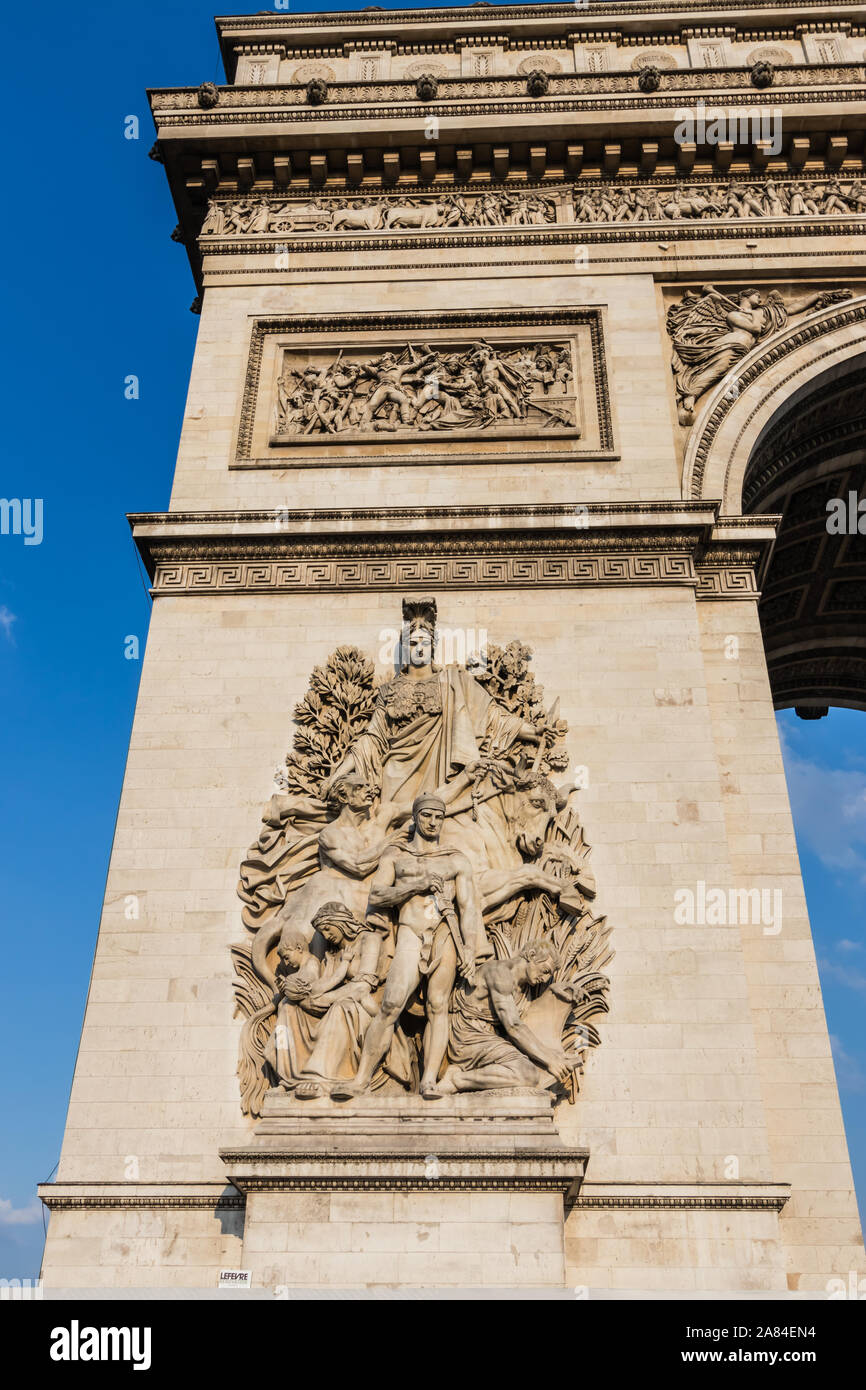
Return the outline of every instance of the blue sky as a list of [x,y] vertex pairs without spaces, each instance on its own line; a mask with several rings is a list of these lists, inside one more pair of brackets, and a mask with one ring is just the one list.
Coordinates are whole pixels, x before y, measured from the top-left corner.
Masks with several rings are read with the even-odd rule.
[[[0,1019],[3,1043],[0,1158],[0,1278],[34,1276],[42,1246],[42,1218],[33,1193],[58,1159],[140,669],[123,655],[126,636],[146,637],[150,604],[124,513],[166,507],[198,321],[187,309],[195,292],[183,249],[169,240],[175,219],[162,168],[146,158],[154,134],[144,95],[145,87],[197,84],[220,76],[212,0],[121,6],[94,2],[72,10],[13,6],[6,19],[7,68],[0,92],[9,152],[18,151],[2,232],[8,321],[3,367],[6,441],[0,495],[44,499],[43,544],[25,547],[22,537],[0,537],[0,744],[6,794],[0,807],[3,949]],[[798,833],[850,1143],[861,1197],[866,1189],[866,943],[861,920],[866,860],[866,723],[862,714],[835,710],[821,723],[801,724],[790,712],[781,716]],[[125,117],[140,119],[140,140],[124,139]],[[124,399],[124,378],[139,377],[139,400]]]

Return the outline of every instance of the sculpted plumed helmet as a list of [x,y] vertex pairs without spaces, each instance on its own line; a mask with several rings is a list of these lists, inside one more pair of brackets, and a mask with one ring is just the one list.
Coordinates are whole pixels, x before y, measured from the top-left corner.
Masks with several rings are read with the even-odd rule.
[[406,670],[408,663],[409,639],[414,631],[421,630],[429,633],[431,648],[435,648],[436,640],[436,629],[437,607],[435,598],[426,597],[416,600],[402,599],[402,615],[403,619],[400,646],[400,665],[402,670]]
[[407,626],[409,631],[418,626],[425,627],[434,637],[437,617],[437,606],[435,598],[429,597],[416,600],[403,599],[402,604],[403,623]]

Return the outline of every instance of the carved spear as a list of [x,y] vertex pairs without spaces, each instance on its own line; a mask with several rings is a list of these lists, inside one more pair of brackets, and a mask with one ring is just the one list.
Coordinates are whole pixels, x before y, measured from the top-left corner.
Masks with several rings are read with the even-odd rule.
[[544,729],[542,731],[532,769],[533,774],[537,773],[546,747],[546,734],[547,730],[558,716],[559,712],[559,697],[557,697],[546,716]]

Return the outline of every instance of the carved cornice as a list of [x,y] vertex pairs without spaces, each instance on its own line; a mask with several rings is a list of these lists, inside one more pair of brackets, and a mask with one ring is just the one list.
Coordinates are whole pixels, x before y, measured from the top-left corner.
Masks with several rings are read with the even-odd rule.
[[245,1209],[245,1198],[235,1190],[226,1191],[226,1183],[167,1183],[155,1184],[117,1183],[56,1183],[39,1184],[37,1193],[48,1210],[149,1210],[172,1209],[203,1210],[215,1213]]
[[490,538],[477,534],[431,537],[338,537],[316,540],[294,537],[177,538],[160,542],[151,539],[151,549],[158,549],[160,562],[211,561],[216,557],[245,562],[276,559],[292,565],[300,560],[329,561],[349,557],[353,562],[367,559],[433,560],[437,553],[443,558],[498,563],[506,555],[531,558],[542,554],[549,558],[619,558],[624,552],[636,556],[691,552],[695,539],[692,533],[675,531],[657,536],[624,537],[623,533],[608,535],[598,531],[588,539],[573,539],[558,532],[545,535],[544,531]]
[[[265,11],[252,15],[221,17],[216,22],[221,37],[257,28],[268,29],[318,28],[393,27],[416,23],[441,26],[451,23],[478,26],[488,22],[500,29],[505,23],[564,20],[571,29],[577,23],[606,22],[608,16],[659,18],[683,15],[683,5],[674,0],[593,0],[593,8],[577,15],[573,3],[524,5],[497,5],[491,15],[472,13],[465,7],[375,11],[303,14],[295,16]],[[736,7],[738,15],[748,16],[763,10],[774,10],[792,19],[798,10],[827,11],[826,24],[835,23],[841,10],[857,8],[837,0],[789,0],[783,5],[777,0],[748,0]],[[711,13],[719,15],[721,22],[730,23],[731,5],[724,0],[690,0],[689,13]],[[587,30],[580,36],[592,39],[592,31]]]
[[130,519],[156,595],[180,594],[387,591],[392,589],[555,588],[578,586],[672,585],[701,590],[707,597],[757,598],[753,568],[774,534],[775,518],[727,519],[717,526],[721,535],[741,529],[743,540],[712,542],[714,509],[685,511],[677,503],[652,503],[630,507],[626,504],[596,504],[591,507],[393,509],[369,509],[364,512],[185,513],[139,514]]
[[638,1197],[577,1197],[572,1206],[573,1211],[588,1210],[702,1210],[781,1211],[788,1199],[789,1192],[776,1196],[728,1195],[708,1196],[693,1193],[687,1196],[657,1195],[648,1194]]
[[385,123],[433,114],[445,118],[485,115],[561,115],[577,111],[601,112],[606,110],[669,111],[686,94],[697,96],[710,91],[715,99],[730,93],[737,107],[780,107],[805,103],[861,104],[866,96],[866,67],[862,62],[824,66],[793,66],[782,69],[783,77],[769,90],[756,91],[751,80],[751,69],[665,69],[658,94],[649,97],[638,90],[636,73],[552,75],[548,96],[526,99],[526,78],[490,77],[440,79],[436,103],[419,102],[414,83],[329,84],[329,102],[310,108],[304,87],[285,85],[219,88],[219,104],[206,111],[199,106],[198,88],[154,89],[149,95],[158,133],[168,129],[282,123],[325,125],[349,120]]
[[[852,85],[866,81],[864,62],[840,62],[831,64],[792,64],[778,72],[771,92],[754,92],[751,65],[733,65],[720,68],[664,68],[661,90],[667,92],[721,89],[740,92],[759,104],[770,104],[788,88],[816,86],[823,82]],[[413,81],[328,82],[328,108],[387,101],[410,104],[426,111],[439,111],[444,102],[475,98],[483,100],[514,95],[522,99],[527,94],[524,75],[454,76],[439,78],[436,102],[420,101]],[[300,84],[281,83],[225,86],[219,88],[219,110],[208,118],[222,121],[226,110],[275,105],[290,108],[307,106],[306,88]],[[635,70],[549,74],[550,96],[602,95],[639,92]],[[151,101],[153,112],[199,110],[198,88],[151,89]],[[547,109],[548,103],[542,97],[523,104],[529,109]]]
[[[397,507],[276,509],[285,526],[304,526],[310,524],[374,522],[378,525],[411,522],[482,520],[504,521],[561,519],[566,522],[574,518],[578,503],[544,503],[535,504],[489,504]],[[659,525],[689,523],[698,527],[713,523],[717,514],[714,504],[698,501],[673,499],[638,501],[594,501],[585,505],[586,515],[598,521],[618,520],[623,525],[640,526],[657,521]],[[273,527],[276,513],[274,509],[220,511],[178,511],[128,514],[131,524],[168,523],[179,525],[211,525],[216,522],[226,526],[263,524]],[[720,525],[752,527],[768,518],[719,517]]]
[[[183,1184],[164,1184],[166,1193],[119,1184],[110,1192],[104,1184],[42,1184],[38,1195],[49,1210],[166,1210],[245,1211],[247,1192],[273,1190],[281,1183],[276,1170],[289,1160],[322,1164],[322,1156],[275,1154],[271,1159],[272,1175],[266,1172],[242,1178],[244,1191],[221,1195],[176,1190]],[[653,1191],[651,1185],[637,1193],[578,1194],[571,1204],[576,1210],[781,1210],[788,1199],[789,1189],[781,1184],[775,1192],[755,1186],[741,1192],[700,1192],[699,1187],[683,1184],[683,1191]],[[406,1162],[394,1154],[373,1154],[357,1157],[370,1163],[367,1175],[347,1170],[344,1158],[326,1159],[327,1169],[316,1174],[293,1174],[291,1185],[314,1191],[339,1186],[354,1190],[388,1188],[394,1181],[393,1175],[374,1171],[377,1166]],[[563,1175],[559,1171],[508,1175],[501,1170],[515,1158],[497,1151],[479,1152],[472,1159],[500,1168],[495,1184],[505,1190],[528,1189],[561,1191],[575,1163],[587,1158],[587,1151],[575,1150],[567,1160],[568,1171]],[[436,1190],[476,1189],[491,1181],[480,1175],[447,1173],[436,1178]],[[418,1173],[403,1173],[402,1189],[430,1190],[431,1182],[425,1174],[426,1161],[417,1159]],[[224,1150],[221,1157],[228,1163],[245,1165],[251,1156],[257,1168],[263,1157],[259,1150]],[[563,1165],[563,1151],[554,1149],[540,1160],[559,1170]],[[465,1164],[466,1154],[455,1155],[454,1163]]]
[[244,1210],[246,1202],[243,1196],[222,1198],[215,1200],[207,1197],[187,1196],[172,1197],[168,1196],[72,1196],[66,1195],[52,1196],[41,1192],[41,1199],[48,1210],[151,1210],[170,1209],[205,1210],[216,1213],[231,1210]]
[[583,1149],[568,1149],[553,1144],[548,1148],[534,1144],[528,1152],[478,1148],[444,1153],[441,1147],[436,1150],[436,1180],[432,1184],[425,1156],[391,1151],[352,1151],[325,1153],[319,1151],[292,1151],[288,1146],[270,1153],[262,1148],[219,1150],[233,1184],[246,1194],[291,1191],[431,1191],[528,1191],[561,1193],[569,1206],[578,1192],[590,1151]]
[[661,1182],[593,1182],[584,1184],[574,1203],[574,1210],[752,1210],[781,1211],[790,1196],[791,1186],[786,1183],[731,1181],[722,1183],[694,1182],[665,1183]]

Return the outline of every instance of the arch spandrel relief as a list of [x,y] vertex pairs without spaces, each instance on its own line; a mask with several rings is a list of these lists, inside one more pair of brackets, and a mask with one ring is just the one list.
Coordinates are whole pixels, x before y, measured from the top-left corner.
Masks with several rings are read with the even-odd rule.
[[687,292],[667,309],[666,326],[672,346],[671,367],[675,381],[679,423],[685,426],[694,424],[697,400],[724,378],[730,376],[729,392],[735,398],[742,389],[734,369],[756,346],[812,312],[852,299],[852,290],[845,288],[828,288],[797,295],[785,294],[773,287],[722,290],[710,282]]
[[[775,330],[761,335],[735,357],[695,399],[694,423],[688,427],[683,468],[683,496],[720,500],[722,516],[737,516],[742,512],[743,482],[752,451],[779,408],[829,371],[860,357],[866,349],[866,298],[859,285],[853,290],[847,288],[819,291],[832,297],[823,305],[816,303],[794,315],[780,290],[726,289],[727,297],[774,294],[775,314],[786,316]],[[724,332],[717,323],[706,346],[707,358],[703,369],[709,372],[713,359],[731,349],[718,341]],[[714,287],[706,286],[690,293],[694,307]],[[685,298],[677,293],[677,304],[682,312]],[[676,379],[677,368],[672,354],[672,373]],[[761,316],[764,305],[755,305],[754,310]]]

